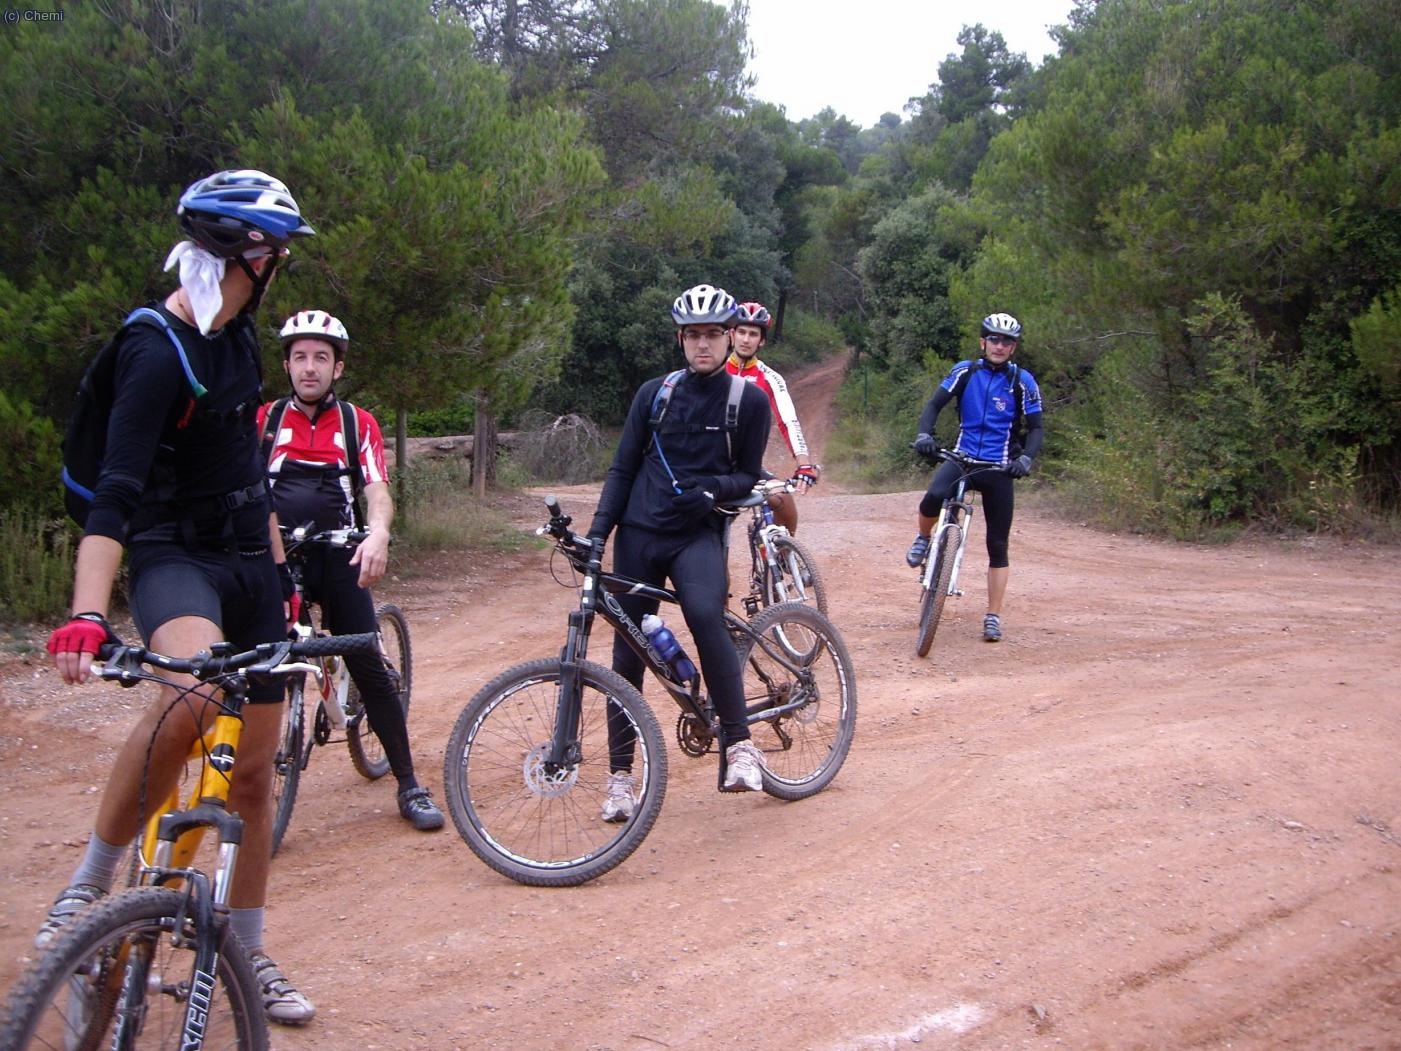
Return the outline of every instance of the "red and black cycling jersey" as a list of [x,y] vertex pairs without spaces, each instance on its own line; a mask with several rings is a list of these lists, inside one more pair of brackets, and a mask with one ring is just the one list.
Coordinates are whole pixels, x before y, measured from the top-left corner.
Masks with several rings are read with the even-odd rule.
[[[276,512],[282,525],[295,526],[311,523],[318,530],[352,527],[354,520],[354,490],[340,414],[334,393],[329,393],[310,412],[294,397],[283,415],[279,432],[274,436],[267,470]],[[359,449],[355,450],[366,485],[388,481],[381,430],[374,416],[362,408],[354,407],[359,435]],[[268,414],[275,402],[262,405],[257,416],[258,434],[263,432]]]

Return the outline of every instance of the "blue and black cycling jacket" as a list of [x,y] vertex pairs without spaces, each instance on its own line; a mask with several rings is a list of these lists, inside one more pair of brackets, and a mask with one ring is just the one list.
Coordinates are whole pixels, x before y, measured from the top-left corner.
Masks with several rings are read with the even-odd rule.
[[[1036,458],[1043,441],[1041,394],[1034,378],[1027,369],[1006,364],[996,367],[982,360],[959,362],[935,391],[925,407],[918,426],[918,433],[933,434],[938,414],[954,396],[953,392],[967,374],[959,401],[960,428],[955,448],[961,453],[984,461],[1007,462],[1023,454]],[[1017,387],[1021,389],[1024,437],[1017,435]]]

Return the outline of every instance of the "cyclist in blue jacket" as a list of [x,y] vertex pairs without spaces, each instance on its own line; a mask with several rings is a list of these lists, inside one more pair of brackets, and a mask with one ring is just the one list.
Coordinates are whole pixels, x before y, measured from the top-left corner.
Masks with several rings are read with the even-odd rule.
[[[983,471],[970,476],[967,486],[982,493],[989,559],[987,612],[982,637],[991,643],[1001,640],[1001,612],[1009,575],[1008,544],[1014,508],[1013,479],[1027,476],[1043,442],[1041,393],[1032,374],[1011,362],[1022,335],[1022,325],[1013,315],[998,312],[984,318],[980,327],[980,361],[959,361],[936,390],[921,414],[914,451],[932,459],[939,447],[933,435],[938,414],[951,401],[957,400],[960,425],[955,450],[979,460],[1005,464],[1005,472]],[[918,510],[918,532],[905,558],[910,567],[920,567],[929,553],[932,532],[942,505],[963,469],[956,463],[944,462],[935,470]]]

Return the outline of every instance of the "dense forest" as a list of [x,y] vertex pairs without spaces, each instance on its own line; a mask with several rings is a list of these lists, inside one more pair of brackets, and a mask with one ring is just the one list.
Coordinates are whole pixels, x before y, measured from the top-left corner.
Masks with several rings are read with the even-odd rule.
[[170,287],[158,266],[176,237],[171,204],[192,179],[222,167],[261,167],[287,182],[318,232],[268,294],[263,325],[312,303],[344,317],[353,337],[347,392],[386,417],[457,430],[484,413],[508,426],[530,408],[618,423],[639,379],[673,366],[668,303],[685,286],[707,280],[776,310],[780,362],[855,348],[835,452],[855,479],[914,479],[907,447],[921,403],[950,364],[974,352],[977,319],[995,309],[1018,314],[1027,329],[1020,357],[1048,395],[1048,446],[1038,475],[1105,522],[1181,536],[1261,522],[1272,528],[1355,528],[1396,519],[1401,473],[1401,1],[1386,0],[1080,0],[1041,67],[1010,51],[995,27],[966,26],[951,54],[929,54],[929,92],[864,129],[834,111],[793,115],[752,95],[745,5],[692,0],[318,0],[113,0],[67,8],[61,23],[11,25],[0,37],[0,142],[0,439],[12,450],[0,466],[0,507],[56,511],[58,435],[81,370],[131,306]]

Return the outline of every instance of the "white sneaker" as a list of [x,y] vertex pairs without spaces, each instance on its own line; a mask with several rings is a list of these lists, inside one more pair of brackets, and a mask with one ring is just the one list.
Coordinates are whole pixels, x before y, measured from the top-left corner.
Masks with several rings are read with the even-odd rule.
[[601,810],[601,817],[605,822],[620,823],[630,820],[634,814],[636,805],[635,790],[635,779],[629,772],[611,773],[608,778],[607,795]]
[[760,791],[762,787],[762,773],[767,768],[762,754],[750,740],[744,740],[729,746],[726,751],[726,774],[723,784],[723,791]]
[[249,955],[261,988],[265,1013],[269,1020],[283,1025],[301,1025],[311,1020],[315,1014],[315,1006],[289,982],[276,964],[263,951]]

